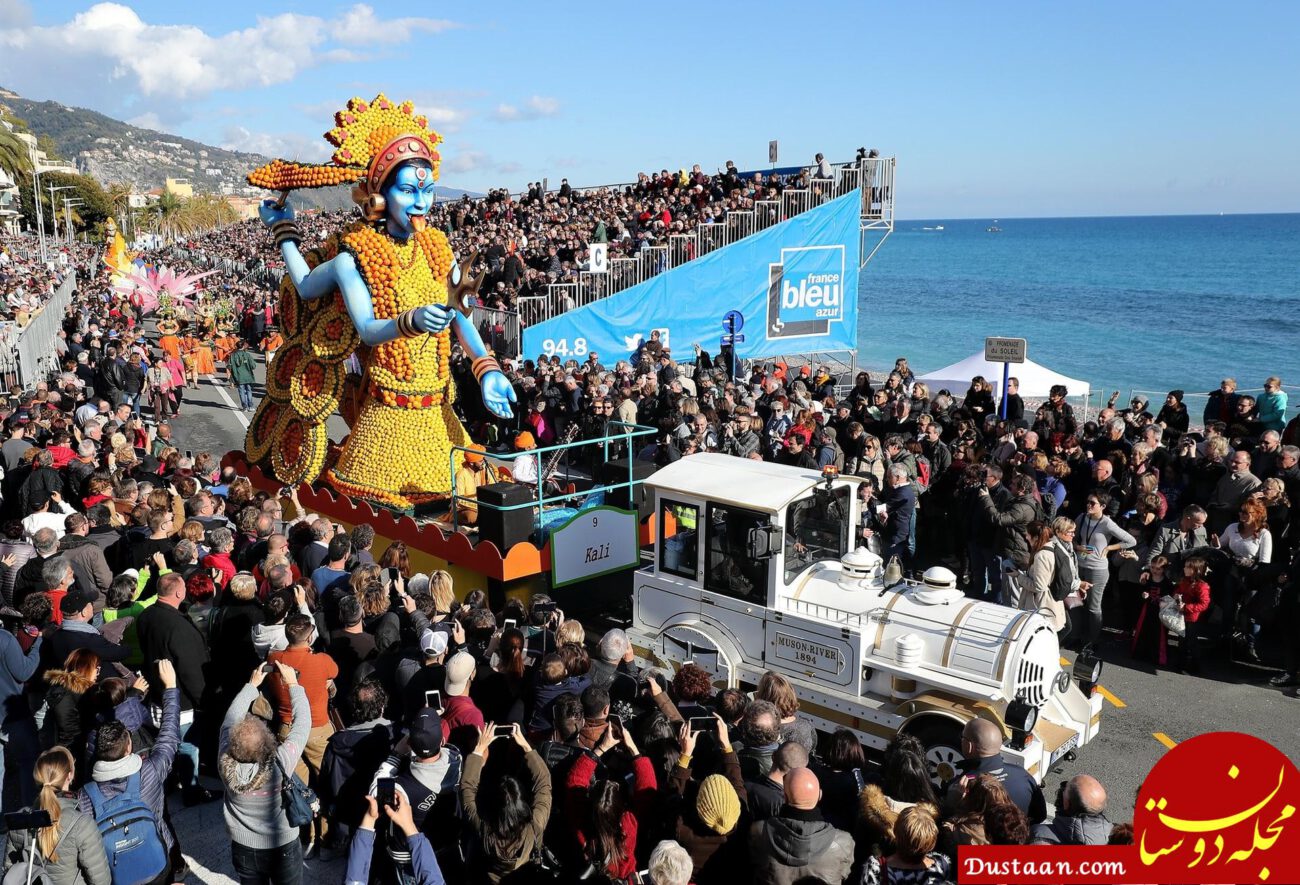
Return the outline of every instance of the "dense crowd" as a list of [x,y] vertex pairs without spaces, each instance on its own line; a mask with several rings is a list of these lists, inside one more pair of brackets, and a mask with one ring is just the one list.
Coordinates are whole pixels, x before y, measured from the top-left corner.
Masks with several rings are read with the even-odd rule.
[[[897,557],[905,571],[943,564],[962,578],[970,596],[1049,610],[1063,642],[1082,649],[1096,645],[1107,626],[1137,654],[1166,663],[1178,631],[1179,666],[1196,671],[1202,646],[1220,647],[1246,663],[1258,664],[1263,647],[1274,647],[1286,669],[1277,684],[1296,685],[1295,644],[1282,641],[1296,621],[1296,532],[1290,529],[1290,507],[1300,496],[1300,418],[1286,419],[1287,395],[1278,377],[1268,378],[1259,397],[1236,393],[1236,380],[1226,378],[1198,418],[1205,432],[1191,432],[1184,391],[1174,390],[1156,407],[1139,397],[1117,410],[1116,396],[1090,421],[1077,418],[1062,387],[1036,408],[1027,409],[1012,378],[1004,420],[986,379],[975,378],[965,393],[931,389],[915,378],[904,358],[883,378],[860,372],[846,393],[824,367],[755,364],[747,376],[733,381],[722,361],[697,350],[695,365],[681,364],[652,335],[632,358],[605,369],[596,353],[581,362],[540,357],[511,371],[523,409],[525,445],[554,443],[575,423],[579,439],[597,439],[609,433],[611,421],[656,427],[657,437],[632,455],[662,465],[699,452],[718,452],[820,470],[828,467],[864,478],[862,540],[887,559]],[[1159,613],[1172,606],[1179,617]]]
[[[455,587],[448,573],[415,574],[401,542],[376,551],[373,527],[343,528],[219,465],[223,453],[179,451],[170,421],[188,380],[98,272],[87,275],[58,337],[63,369],[2,407],[0,507],[0,651],[5,813],[30,808],[49,820],[11,818],[6,869],[35,852],[56,882],[181,881],[187,872],[183,841],[164,801],[175,790],[187,805],[220,800],[240,882],[299,883],[314,857],[347,856],[346,882],[725,882],[951,882],[958,845],[1131,842],[1131,828],[1108,821],[1105,787],[1085,774],[1064,781],[1050,809],[1028,773],[1001,760],[1002,733],[982,720],[963,731],[961,773],[937,785],[917,739],[902,734],[875,760],[849,731],[814,734],[787,679],[770,672],[750,691],[715,688],[706,672],[688,663],[675,673],[640,669],[622,629],[590,633],[546,596],[500,601]],[[620,422],[655,427],[655,436],[619,455],[662,464],[710,451],[863,477],[861,541],[909,570],[948,565],[973,596],[1046,612],[1064,640],[1084,648],[1121,638],[1135,654],[1196,671],[1206,653],[1235,656],[1246,668],[1281,651],[1277,686],[1300,685],[1294,636],[1300,622],[1289,506],[1300,494],[1300,428],[1275,377],[1258,398],[1240,395],[1230,378],[1209,399],[1195,434],[1180,390],[1157,406],[1140,399],[1080,421],[1062,389],[1032,408],[1010,387],[1004,420],[984,378],[962,391],[928,390],[902,359],[887,376],[837,379],[825,367],[754,364],[739,378],[704,351],[682,363],[652,335],[630,358],[504,362],[521,406],[516,420],[496,421],[478,408],[467,360],[452,359],[465,420],[477,439],[496,451],[604,437]],[[598,223],[627,248],[732,205],[724,172],[717,206],[673,175],[646,176],[624,194],[494,197],[442,207],[464,248],[496,245],[549,280],[562,237],[588,243]],[[249,258],[270,239],[238,227],[167,252],[169,259],[223,271],[210,283],[230,293],[247,342],[260,346],[272,320],[258,273],[273,261]],[[48,292],[41,270],[0,271],[9,291]],[[132,814],[140,850],[126,851],[115,821]],[[594,444],[576,449],[575,466],[594,472],[601,455]],[[669,208],[669,215],[642,219],[633,208]],[[343,219],[318,215],[319,235]]]

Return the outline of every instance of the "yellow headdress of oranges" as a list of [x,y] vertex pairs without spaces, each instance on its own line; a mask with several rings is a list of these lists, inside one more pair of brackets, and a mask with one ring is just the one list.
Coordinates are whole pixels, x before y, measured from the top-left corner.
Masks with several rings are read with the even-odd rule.
[[281,191],[303,188],[331,186],[347,182],[359,182],[353,191],[353,198],[371,213],[377,208],[382,213],[382,197],[378,194],[385,178],[401,162],[416,159],[424,160],[431,166],[434,179],[438,177],[440,157],[436,149],[442,140],[439,134],[429,129],[426,116],[414,114],[414,105],[408,101],[396,105],[381,93],[369,102],[357,97],[350,99],[346,107],[335,114],[335,127],[325,134],[326,140],[336,148],[329,164],[317,165],[299,164],[278,159],[251,172],[247,179],[252,186]]

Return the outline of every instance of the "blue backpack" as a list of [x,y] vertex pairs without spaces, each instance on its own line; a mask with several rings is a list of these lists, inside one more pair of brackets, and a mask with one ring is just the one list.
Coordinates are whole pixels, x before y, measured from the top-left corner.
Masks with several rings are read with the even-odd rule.
[[105,797],[98,784],[91,782],[83,787],[91,802],[111,871],[113,885],[144,885],[157,879],[168,866],[168,855],[159,834],[156,816],[141,796],[140,775],[138,771],[127,778],[124,791],[110,798]]

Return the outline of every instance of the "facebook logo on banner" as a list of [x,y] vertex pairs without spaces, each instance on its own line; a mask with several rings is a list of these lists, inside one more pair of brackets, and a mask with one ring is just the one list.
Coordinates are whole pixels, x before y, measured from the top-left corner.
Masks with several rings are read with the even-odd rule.
[[768,339],[826,334],[831,323],[839,323],[845,319],[846,299],[853,294],[846,291],[846,259],[844,245],[783,248],[780,263],[769,264],[768,312],[767,333]]

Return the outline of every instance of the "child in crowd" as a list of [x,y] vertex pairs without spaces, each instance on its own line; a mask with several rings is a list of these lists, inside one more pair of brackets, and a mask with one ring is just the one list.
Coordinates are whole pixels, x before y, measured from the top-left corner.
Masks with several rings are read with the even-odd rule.
[[1160,599],[1174,591],[1172,579],[1169,573],[1170,560],[1165,555],[1156,555],[1149,563],[1149,575],[1141,595],[1143,602],[1133,633],[1130,652],[1135,658],[1152,661],[1161,667],[1167,663],[1167,631],[1158,618]]
[[1198,639],[1200,634],[1200,618],[1210,606],[1210,588],[1205,579],[1208,568],[1207,560],[1200,557],[1189,557],[1184,564],[1184,575],[1175,592],[1179,600],[1179,611],[1184,615],[1185,633],[1180,644],[1180,669],[1191,674],[1199,673]]

